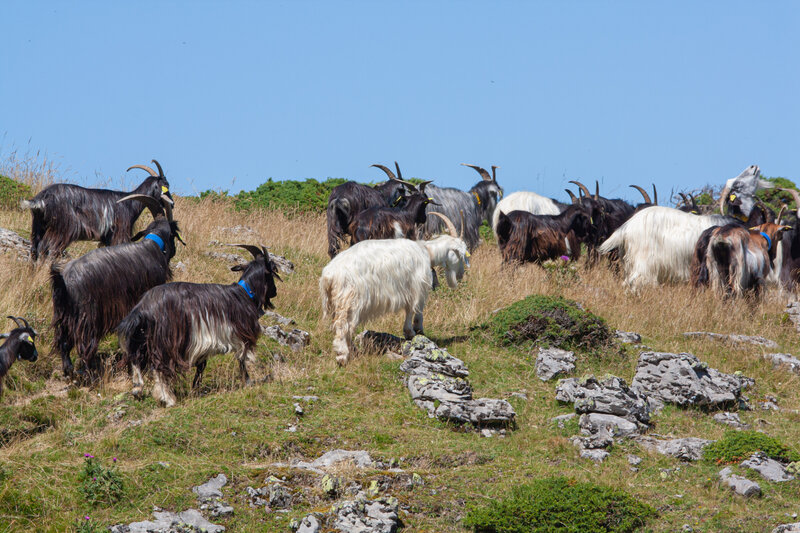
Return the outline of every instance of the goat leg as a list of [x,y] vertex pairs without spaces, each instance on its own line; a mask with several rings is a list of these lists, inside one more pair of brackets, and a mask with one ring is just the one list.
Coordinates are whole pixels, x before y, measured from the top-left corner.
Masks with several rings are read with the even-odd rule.
[[243,383],[247,386],[252,385],[252,381],[249,376],[247,366],[247,362],[255,359],[250,351],[244,350],[239,359],[240,371],[240,375]]
[[176,403],[175,396],[169,388],[168,382],[159,372],[155,372],[155,383],[153,389],[153,395],[157,401],[158,401],[166,407],[173,407]]
[[131,364],[131,370],[133,386],[131,393],[133,396],[138,398],[141,396],[143,387],[143,379],[142,375],[141,370],[137,364]]
[[73,364],[69,355],[72,349],[73,345],[69,340],[64,340],[59,345],[61,353],[62,365],[62,371],[64,376],[71,379],[73,378],[74,370]]
[[207,361],[203,360],[196,364],[196,370],[194,378],[192,384],[192,389],[195,390],[198,388],[202,380],[203,374],[206,367]]

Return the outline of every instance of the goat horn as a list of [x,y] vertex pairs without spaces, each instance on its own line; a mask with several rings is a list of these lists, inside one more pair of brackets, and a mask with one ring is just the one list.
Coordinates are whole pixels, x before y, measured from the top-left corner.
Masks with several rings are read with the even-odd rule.
[[405,181],[401,179],[396,180],[408,187],[411,192],[418,192],[417,188],[413,183]]
[[432,211],[428,213],[428,214],[437,216],[443,220],[451,236],[455,238],[459,238],[458,234],[454,225],[450,219],[442,213]]
[[500,168],[499,166],[493,165],[492,166],[492,181],[496,182],[496,169]]
[[724,207],[725,201],[730,191],[730,188],[726,185],[723,189],[721,193],[720,197],[718,201],[720,210],[720,213],[724,215]]
[[782,188],[780,190],[790,193],[794,200],[796,204],[796,209],[800,209],[800,192],[799,194],[797,190],[794,189]]
[[653,184],[653,193],[654,191],[653,201],[654,205],[658,205],[658,200],[656,187],[654,183]]
[[27,323],[24,324],[24,325],[20,323],[20,318],[10,315],[9,315],[6,317],[14,321],[17,327],[28,327]]
[[629,187],[637,189],[641,194],[642,195],[645,202],[646,203],[650,204],[652,203],[651,199],[646,191],[641,187],[637,185],[629,185]]
[[786,209],[786,205],[784,204],[783,204],[780,209],[775,221],[776,224],[780,225],[780,221],[783,214]]
[[161,166],[158,162],[158,161],[154,159],[150,161],[153,163],[157,166],[157,167],[159,171],[159,177],[165,177]]
[[573,205],[578,203],[578,199],[577,199],[572,191],[568,189],[563,189],[566,191],[570,198]]
[[573,183],[579,187],[586,197],[591,197],[591,195],[588,190],[586,186],[581,183],[577,181],[572,180],[568,183]]
[[463,208],[461,211],[460,209],[461,228],[460,235],[459,233],[459,238],[463,240],[464,236],[465,228],[465,218]]
[[151,176],[155,177],[159,177],[159,175],[151,168],[145,165],[133,165],[126,170],[126,172],[136,168],[142,169],[148,172]]
[[471,168],[477,171],[481,176],[484,181],[493,181],[486,170],[476,165],[461,163],[462,166],[466,166]]
[[689,193],[689,198],[690,198],[693,210],[697,210],[698,208],[697,203],[696,205],[696,200],[692,193]]
[[429,181],[424,181],[420,183],[419,187],[419,191],[423,193],[424,193],[425,189],[426,186],[433,182],[433,180],[427,180]]
[[599,181],[596,180],[596,190],[594,198],[595,200],[599,200]]
[[267,255],[261,247],[255,245],[241,244],[225,244],[225,246],[238,247],[244,249],[248,251],[252,254],[254,259],[256,259],[260,256],[268,257]]
[[398,164],[396,160],[395,162],[395,166],[397,171],[397,178],[400,180],[402,180],[402,174],[401,172]]
[[385,172],[390,180],[397,181],[397,177],[395,175],[390,169],[383,165],[378,164],[374,164],[370,167],[375,167],[380,169]]
[[[129,200],[137,200],[144,204],[150,211],[154,219],[160,216],[165,216],[165,211],[164,209],[167,204],[163,204],[157,200],[150,196],[141,194],[131,194],[117,201],[119,203]],[[170,210],[170,216],[171,214],[171,208]],[[170,220],[168,216],[168,220]]]
[[688,206],[690,202],[689,201],[689,200],[685,194],[681,192],[678,193],[678,194],[681,198],[685,206]]

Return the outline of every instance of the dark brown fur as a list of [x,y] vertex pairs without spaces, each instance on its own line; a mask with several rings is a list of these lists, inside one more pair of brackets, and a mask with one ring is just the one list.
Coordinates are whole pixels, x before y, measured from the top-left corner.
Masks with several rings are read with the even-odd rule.
[[559,215],[534,215],[526,211],[513,211],[508,214],[501,213],[498,220],[497,231],[498,243],[504,262],[539,262],[568,255],[565,239],[569,239],[572,259],[580,258],[580,240],[587,235],[590,225],[590,217],[581,205],[572,205]]

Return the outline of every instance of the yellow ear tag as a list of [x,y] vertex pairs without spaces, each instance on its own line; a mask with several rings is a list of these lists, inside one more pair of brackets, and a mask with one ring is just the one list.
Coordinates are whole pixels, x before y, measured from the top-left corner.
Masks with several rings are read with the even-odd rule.
[[735,194],[731,194],[729,197],[730,202],[731,201],[734,201],[736,199],[736,195]]
[[467,250],[466,254],[466,258],[467,256],[468,258],[472,256],[471,255]]
[[25,334],[25,335],[22,339],[23,341],[30,342],[32,343],[33,341],[30,335],[29,334]]
[[169,192],[167,187],[166,186],[162,186],[162,193],[165,193]]

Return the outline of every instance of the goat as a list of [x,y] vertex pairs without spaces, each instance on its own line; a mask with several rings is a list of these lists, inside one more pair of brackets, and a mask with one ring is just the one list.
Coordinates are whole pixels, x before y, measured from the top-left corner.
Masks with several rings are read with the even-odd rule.
[[509,195],[498,202],[492,217],[492,228],[497,238],[497,229],[500,213],[510,213],[513,211],[526,211],[535,215],[557,215],[567,206],[554,200],[529,191],[518,191]]
[[758,225],[768,221],[763,217],[766,215],[765,208],[761,209],[761,218],[754,217],[753,209],[759,204],[755,195],[758,190],[775,187],[774,184],[760,178],[760,168],[756,165],[751,165],[736,177],[727,180],[719,199],[720,212],[734,217],[750,225]]
[[596,181],[596,186],[594,196],[590,194],[588,188],[580,182],[573,180],[569,182],[577,185],[583,194],[579,201],[589,212],[591,217],[591,230],[584,241],[587,247],[589,262],[594,264],[599,258],[598,247],[634,214],[635,208],[625,201],[620,199],[610,199],[599,196],[599,182]]
[[83,240],[98,241],[104,246],[130,242],[133,226],[145,207],[143,203],[136,201],[119,203],[120,199],[131,194],[144,195],[170,203],[173,202],[167,180],[160,165],[156,160],[151,160],[158,168],[158,173],[144,165],[129,166],[128,171],[136,168],[145,170],[151,175],[131,192],[101,189],[92,189],[70,184],[56,184],[48,186],[30,200],[23,200],[20,205],[24,209],[30,209],[32,217],[31,242],[31,258],[35,263],[42,256],[60,256],[72,242]]
[[[469,250],[474,250],[480,242],[480,227],[484,221],[491,221],[499,201],[503,196],[503,190],[496,181],[496,172],[497,166],[492,166],[492,177],[490,178],[488,172],[479,166],[463,163],[462,165],[476,170],[481,176],[482,180],[476,184],[467,192],[454,188],[445,188],[432,185],[428,188],[428,194],[435,202],[437,212],[441,212],[450,219],[457,219],[463,212],[464,220],[464,240],[467,244]],[[438,234],[445,230],[445,226],[441,220],[435,217],[429,217],[425,223],[424,232],[425,237]]]
[[131,365],[134,386],[132,393],[136,396],[141,395],[143,384],[142,373],[152,369],[155,379],[152,396],[167,407],[175,405],[176,401],[169,385],[179,372],[184,372],[194,365],[196,369],[192,388],[199,387],[209,356],[220,353],[234,352],[239,364],[242,381],[246,384],[250,383],[247,364],[255,360],[253,353],[261,331],[259,319],[265,310],[274,307],[271,301],[277,294],[275,279],[280,279],[265,247],[235,244],[253,254],[253,260],[245,265],[235,265],[232,270],[242,272],[238,282],[228,285],[175,282],[154,287],[143,294],[140,301],[120,323],[117,330],[125,356],[123,362]]
[[14,321],[17,327],[8,333],[0,334],[0,338],[8,338],[0,348],[0,399],[2,399],[3,393],[3,386],[4,380],[12,364],[17,360],[26,360],[34,363],[38,357],[38,353],[35,346],[34,341],[37,334],[35,330],[31,328],[25,319],[20,317],[8,316],[8,318]]
[[375,239],[408,238],[415,241],[417,237],[417,226],[426,223],[426,208],[428,204],[439,205],[426,195],[426,187],[431,181],[421,183],[419,189],[409,182],[402,182],[412,193],[409,197],[401,196],[405,202],[402,207],[396,208],[382,206],[365,209],[354,215],[349,230],[353,244],[364,240]]
[[631,290],[636,291],[642,286],[669,282],[688,281],[690,277],[690,268],[695,244],[704,230],[712,226],[723,225],[735,221],[730,217],[715,215],[696,215],[682,212],[676,209],[662,206],[652,206],[633,215],[606,240],[599,246],[599,253],[604,254],[617,253],[622,261],[625,273],[625,284]]
[[405,310],[403,331],[406,338],[412,338],[415,333],[423,333],[423,310],[433,283],[432,271],[434,267],[443,267],[448,285],[455,289],[459,278],[469,264],[469,254],[465,241],[456,235],[454,225],[447,219],[446,223],[450,235],[443,235],[427,241],[412,241],[407,239],[373,240],[359,242],[338,255],[323,269],[319,284],[324,317],[330,320],[335,334],[333,346],[338,364],[343,365],[347,363],[351,349],[353,335],[360,324],[386,314]]
[[[404,185],[387,167],[378,164],[370,165],[383,170],[387,175],[389,179],[385,182],[372,187],[351,181],[334,187],[331,191],[326,212],[327,222],[328,254],[332,258],[338,253],[343,239],[347,235],[354,216],[363,210],[371,207],[388,206],[396,206],[404,192]],[[394,163],[401,180],[402,176],[397,162]]]
[[138,200],[150,210],[154,220],[145,229],[134,237],[139,241],[96,249],[65,264],[52,264],[51,269],[54,338],[52,350],[60,352],[64,377],[73,377],[73,365],[69,355],[73,347],[77,347],[78,353],[87,370],[94,363],[99,341],[119,324],[146,291],[171,279],[170,259],[175,255],[175,238],[184,243],[172,218],[172,209],[168,203],[161,204],[150,196],[134,194],[121,198],[119,202]]
[[641,187],[637,185],[629,185],[629,187],[633,188],[639,191],[643,198],[644,202],[635,206],[634,211],[637,212],[645,208],[650,207],[654,205],[658,205],[658,201],[657,192],[655,184],[652,184],[654,196],[652,200],[646,190]]
[[590,216],[581,204],[573,204],[558,215],[533,215],[525,211],[513,211],[507,215],[503,212],[499,216],[497,230],[499,248],[504,262],[539,262],[568,255],[575,259],[580,258],[580,241],[586,237],[590,228]]
[[[692,282],[696,287],[708,284],[714,289],[727,295],[741,296],[747,291],[753,291],[756,295],[760,294],[767,277],[772,271],[777,245],[784,231],[792,227],[771,223],[766,223],[748,229],[736,224],[730,224],[709,228],[698,241],[692,263]],[[704,259],[704,265],[697,264]]]

